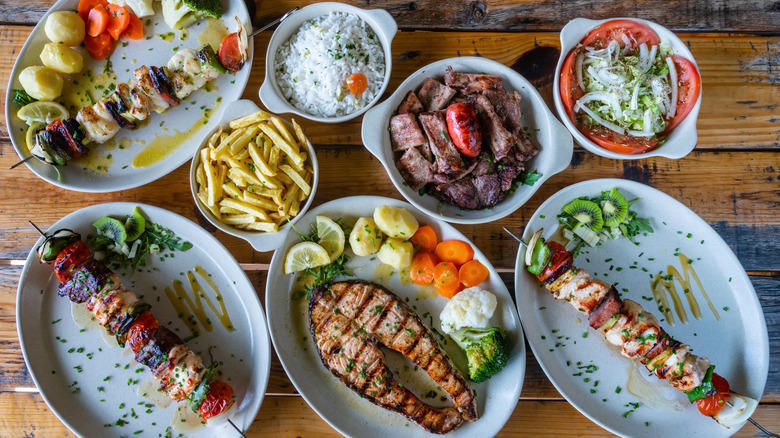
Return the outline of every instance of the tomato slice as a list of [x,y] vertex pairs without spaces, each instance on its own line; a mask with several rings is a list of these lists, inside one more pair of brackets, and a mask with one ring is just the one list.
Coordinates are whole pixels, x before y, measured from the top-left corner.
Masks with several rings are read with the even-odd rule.
[[552,275],[558,271],[561,267],[567,264],[570,265],[573,263],[573,257],[570,252],[566,250],[564,246],[554,241],[545,242],[549,249],[553,251],[550,261],[537,278],[541,281],[545,281]]
[[232,33],[225,38],[220,45],[218,51],[218,58],[221,64],[227,69],[233,71],[238,71],[243,67],[244,61],[240,45],[239,38],[237,33]]
[[150,311],[145,311],[134,320],[127,332],[127,342],[135,353],[141,350],[157,331],[159,324]]
[[579,122],[578,127],[583,134],[589,139],[601,147],[608,150],[616,153],[632,155],[644,153],[650,151],[660,142],[656,136],[650,137],[637,137],[615,132],[601,126],[592,126]]
[[633,44],[632,47],[637,50],[642,43],[647,43],[648,47],[659,44],[658,37],[653,30],[641,23],[629,20],[613,20],[604,23],[593,29],[580,43],[582,46],[594,46],[599,49],[604,48],[608,45],[610,41],[615,40],[622,43],[624,35]]
[[82,262],[90,256],[90,251],[85,242],[79,240],[65,247],[57,256],[54,263],[54,272],[57,278],[62,282],[67,282],[71,277],[74,269]]
[[569,118],[573,123],[577,124],[574,113],[573,108],[577,100],[582,97],[584,93],[577,80],[575,69],[576,58],[579,56],[579,50],[575,49],[570,52],[565,59],[562,65],[560,83],[560,93],[563,106]]
[[691,61],[685,58],[676,55],[672,55],[672,59],[676,67],[678,79],[678,95],[676,112],[674,117],[670,119],[664,133],[668,133],[682,122],[696,104],[700,92],[701,84],[701,79],[698,71]]
[[199,412],[203,419],[207,420],[224,412],[232,405],[233,390],[231,386],[224,382],[216,380],[209,384],[210,389],[199,408]]
[[89,35],[85,35],[84,43],[87,50],[91,57],[95,60],[104,60],[114,51],[114,40],[108,32],[103,32],[94,37]]
[[729,389],[730,390],[728,380],[713,372],[712,379],[712,383],[716,391],[715,393],[703,399],[698,400],[696,403],[699,410],[703,415],[711,417],[715,415],[723,408],[730,397]]

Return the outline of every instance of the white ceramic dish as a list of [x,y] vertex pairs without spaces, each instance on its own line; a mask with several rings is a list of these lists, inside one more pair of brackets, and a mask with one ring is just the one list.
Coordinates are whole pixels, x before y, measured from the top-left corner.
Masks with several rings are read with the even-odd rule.
[[[392,68],[392,56],[391,47],[392,41],[397,31],[397,24],[390,14],[382,9],[362,9],[347,4],[332,2],[324,2],[308,5],[283,21],[274,32],[269,42],[266,55],[266,62],[265,79],[259,91],[260,98],[267,109],[275,113],[293,113],[314,121],[329,123],[341,123],[355,118],[364,113],[380,100],[389,82]],[[383,84],[372,101],[364,107],[350,114],[338,117],[323,117],[310,114],[302,111],[292,105],[285,99],[278,86],[274,69],[276,56],[279,46],[288,40],[295,34],[304,22],[329,13],[340,12],[353,14],[358,16],[370,26],[377,36],[384,50],[385,62],[385,75]]]
[[[84,192],[112,192],[141,186],[168,174],[190,159],[193,151],[201,142],[201,136],[215,125],[213,117],[203,122],[203,109],[218,110],[221,105],[239,99],[249,78],[253,56],[253,42],[249,40],[247,65],[234,75],[222,75],[207,86],[193,93],[177,107],[162,114],[152,113],[147,121],[137,130],[123,129],[110,141],[102,145],[90,145],[88,154],[59,168],[61,179],[53,167],[33,158],[25,163],[35,174],[50,183],[67,189]],[[110,59],[119,82],[132,78],[132,71],[142,65],[166,65],[177,47],[199,49],[204,43],[197,38],[207,29],[205,20],[186,28],[186,37],[179,31],[173,31],[177,35],[167,42],[156,35],[172,32],[164,22],[159,3],[155,3],[156,14],[144,28],[144,38],[137,41],[120,40]],[[44,31],[44,25],[50,12],[76,9],[78,0],[59,0],[41,19],[22,48],[10,76],[5,99],[5,114],[8,131],[17,154],[22,158],[30,157],[25,138],[27,125],[15,115],[20,107],[14,103],[12,89],[22,89],[17,77],[25,67],[42,64],[39,55],[44,45],[49,42]],[[132,167],[133,159],[155,139],[178,134],[174,142],[181,144],[160,161],[147,167]],[[233,16],[237,16],[247,30],[251,30],[251,22],[244,2],[223,2],[225,11],[222,17],[225,26],[232,32],[238,28]],[[84,49],[77,48],[83,52],[85,66],[83,71],[92,70],[94,74],[101,74],[106,62],[92,60]],[[99,90],[91,92],[95,100],[103,97]],[[77,111],[71,110],[70,116],[75,118]]]
[[[319,415],[342,434],[349,436],[395,437],[401,435],[413,437],[428,437],[432,435],[400,416],[363,400],[334,377],[322,364],[310,335],[308,317],[308,301],[304,298],[297,300],[291,299],[295,275],[283,275],[282,270],[287,249],[301,241],[297,233],[291,231],[271,262],[266,288],[266,307],[269,312],[269,324],[274,347],[289,377],[299,392]],[[509,331],[513,348],[510,360],[506,368],[485,383],[470,385],[476,391],[479,420],[473,423],[466,423],[448,435],[454,437],[493,436],[499,432],[514,410],[521,390],[525,368],[525,351],[521,327],[507,288],[485,255],[472,243],[475,250],[474,258],[481,261],[490,270],[488,279],[480,286],[493,292],[498,297],[498,306],[490,323]],[[351,259],[348,265],[354,269],[355,277],[380,283],[409,302],[429,325],[441,333],[439,315],[447,301],[431,289],[419,287],[407,281],[402,282],[397,274],[387,275],[388,271],[378,268],[379,263],[376,257],[356,257],[348,249]],[[427,217],[405,202],[383,197],[361,196],[338,199],[314,208],[298,224],[298,229],[307,232],[316,215],[324,215],[350,223],[362,216],[371,217],[375,208],[381,204],[406,208],[423,224],[433,225],[439,239],[458,239],[471,243],[466,237],[449,224]],[[388,354],[389,364],[401,381],[419,396],[431,389],[437,386],[423,371],[415,378],[407,366],[413,363],[397,353],[384,349]],[[443,346],[460,370],[466,369],[466,357],[452,340]],[[439,403],[438,399],[422,398],[427,403]]]
[[[573,154],[573,140],[562,124],[556,119],[532,84],[521,75],[499,63],[482,57],[460,57],[437,61],[420,69],[408,77],[386,101],[365,114],[362,126],[362,139],[366,148],[381,161],[393,183],[408,202],[432,217],[455,223],[474,224],[494,221],[511,214],[527,202],[540,186],[549,178],[567,168]],[[503,85],[508,92],[517,91],[524,97],[520,102],[523,126],[527,126],[530,139],[541,150],[528,164],[528,170],[534,170],[543,176],[532,186],[521,186],[492,208],[480,210],[467,210],[445,203],[430,195],[421,195],[409,187],[396,167],[396,153],[392,151],[391,139],[388,131],[389,121],[409,91],[418,89],[428,77],[442,78],[449,66],[455,71],[467,73],[476,72],[503,76]]]
[[[278,232],[274,233],[242,230],[223,223],[217,220],[208,208],[203,205],[197,196],[196,170],[200,163],[200,150],[206,146],[209,138],[219,127],[228,128],[229,122],[237,118],[254,113],[260,110],[258,106],[249,100],[241,100],[226,105],[215,123],[214,127],[207,134],[193,156],[190,172],[190,186],[193,199],[201,213],[217,228],[226,233],[243,239],[250,243],[255,250],[261,252],[274,250],[280,245],[287,235],[286,231],[290,228],[287,224],[280,226]],[[315,149],[307,138],[307,145],[309,157],[313,170],[313,175],[311,183],[311,192],[298,215],[290,221],[295,224],[305,213],[313,202],[318,185],[319,170]],[[292,133],[293,128],[290,122],[283,120]]]
[[673,129],[664,144],[646,153],[636,155],[615,153],[599,146],[584,136],[569,118],[563,106],[560,94],[560,79],[562,64],[569,53],[594,28],[606,22],[616,20],[629,20],[644,24],[655,32],[661,41],[670,45],[674,54],[681,56],[691,61],[698,71],[698,66],[687,45],[672,32],[659,24],[638,18],[613,18],[601,20],[593,20],[582,18],[576,18],[568,23],[562,30],[560,35],[561,45],[561,54],[555,71],[553,92],[554,102],[559,117],[578,143],[592,153],[609,158],[618,159],[640,159],[658,156],[674,159],[679,159],[689,154],[695,148],[697,141],[696,122],[701,105],[702,97],[702,89],[700,89],[697,102],[683,121]]
[[[642,198],[631,207],[642,217],[649,218],[655,233],[637,236],[638,247],[626,239],[610,241],[597,248],[588,249],[577,257],[574,264],[608,283],[617,283],[622,296],[638,302],[648,311],[659,317],[662,327],[676,339],[691,345],[696,354],[707,356],[716,367],[716,372],[728,380],[733,390],[758,400],[762,395],[768,372],[769,352],[767,328],[761,307],[751,283],[739,261],[724,241],[707,223],[678,201],[660,191],[636,182],[618,179],[597,179],[576,184],[563,189],[544,202],[530,219],[524,233],[525,242],[540,227],[545,228],[544,237],[549,237],[557,227],[557,216],[565,204],[580,196],[597,196],[602,191],[617,187],[628,200]],[[565,302],[556,301],[524,267],[525,246],[521,247],[516,264],[515,295],[528,341],[542,368],[561,394],[578,410],[604,428],[617,435],[643,437],[674,436],[725,437],[735,433],[739,428],[727,429],[699,413],[695,404],[689,404],[684,394],[675,390],[664,381],[653,378],[651,386],[663,396],[680,403],[679,409],[654,406],[644,397],[636,397],[627,390],[628,371],[634,367],[640,379],[647,375],[636,362],[623,357],[617,350],[609,346],[601,333],[589,328],[587,319]],[[665,275],[670,264],[681,270],[678,251],[693,260],[693,266],[721,319],[717,321],[694,282],[691,291],[701,307],[702,320],[695,320],[678,284],[678,290],[690,321],[683,325],[675,314],[675,326],[665,321],[651,297],[650,282],[661,269]],[[579,362],[583,365],[594,364],[597,368],[592,374],[576,367]],[[633,408],[625,404],[640,402],[640,408],[624,419],[624,414]]]
[[[42,237],[31,250],[21,274],[16,303],[16,318],[21,347],[30,374],[48,406],[69,429],[79,436],[91,437],[104,436],[108,433],[132,435],[135,430],[143,430],[143,437],[163,434],[171,422],[176,404],[164,409],[152,406],[151,413],[146,413],[147,406],[138,406],[151,402],[136,393],[139,384],[127,384],[128,378],[142,382],[154,380],[148,368],[136,363],[130,350],[108,347],[97,329],[81,333],[71,315],[71,304],[67,298],[57,296],[58,284],[51,265],[39,263],[35,248],[43,242]],[[201,329],[202,335],[186,344],[210,365],[209,347],[214,359],[221,362],[222,380],[229,382],[235,392],[238,409],[231,419],[241,430],[247,430],[255,419],[265,393],[270,371],[270,345],[264,314],[253,286],[231,254],[213,237],[192,221],[160,208],[132,203],[109,203],[90,206],[70,214],[50,227],[50,232],[65,227],[81,233],[83,240],[93,231],[92,222],[105,215],[124,217],[138,205],[148,219],[165,227],[195,246],[186,252],[173,252],[171,257],[149,257],[149,268],[137,272],[134,283],[129,276],[123,277],[124,286],[152,305],[153,316],[183,337],[189,332],[163,291],[174,280],[187,278],[182,275],[198,264],[207,271],[219,289],[235,330],[229,333],[208,308],[205,313],[214,323],[211,333]],[[193,436],[233,437],[237,433],[225,422],[223,426],[203,429]],[[130,424],[107,429],[102,425],[116,422],[119,417]],[[214,303],[214,292],[202,281],[205,293]],[[137,417],[121,417],[133,408]],[[67,352],[81,347],[83,351]]]

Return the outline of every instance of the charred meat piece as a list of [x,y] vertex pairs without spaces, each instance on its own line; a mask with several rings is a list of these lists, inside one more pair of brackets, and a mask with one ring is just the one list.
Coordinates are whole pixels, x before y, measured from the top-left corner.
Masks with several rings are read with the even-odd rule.
[[457,91],[449,87],[432,78],[428,78],[418,93],[418,97],[426,111],[438,111],[444,109],[455,94]]
[[509,93],[500,88],[496,90],[489,90],[484,93],[494,108],[497,115],[506,129],[514,135],[518,135],[523,129],[521,122],[521,118],[522,114],[519,105],[521,97],[517,92]]
[[480,93],[491,90],[503,89],[503,84],[502,77],[493,75],[459,73],[450,70],[444,77],[445,84],[450,87],[464,94],[469,94]]
[[414,91],[410,91],[405,98],[403,102],[399,105],[398,110],[398,114],[405,114],[407,113],[418,114],[426,110],[425,109],[422,104],[418,97]]
[[497,174],[492,174],[477,178],[478,177],[470,178],[475,187],[481,208],[494,205],[501,201],[504,193],[502,190],[500,178]]
[[417,148],[412,147],[407,150],[395,164],[404,179],[412,190],[417,191],[433,180],[434,174],[431,163],[424,158]]
[[135,355],[135,360],[149,367],[153,375],[156,377],[166,370],[168,362],[168,358],[169,354],[174,347],[185,344],[180,337],[163,325],[159,325],[153,336],[148,341]]
[[427,135],[434,156],[435,156],[438,172],[448,174],[452,174],[464,168],[464,163],[459,152],[450,139],[444,115],[439,112],[428,112],[419,114],[419,119]]
[[410,113],[395,115],[390,120],[390,134],[394,152],[407,149],[422,145],[427,142],[426,138],[422,130],[417,123],[415,115]]
[[[445,352],[440,348],[432,333],[415,313],[397,296],[381,286],[366,281],[356,280],[323,285],[313,290],[309,304],[310,329],[324,366],[352,390],[373,403],[402,415],[430,432],[443,434],[455,429],[465,420],[475,421],[477,417],[474,395],[461,374],[454,368]],[[426,404],[396,381],[379,346],[384,346],[402,353],[430,375],[451,396],[455,407],[436,408]]]
[[616,289],[612,286],[605,296],[589,315],[589,323],[590,327],[597,329],[604,325],[608,320],[620,310],[622,306],[622,302]]
[[461,208],[475,210],[481,208],[477,190],[470,178],[466,178],[446,184],[435,185],[429,193],[439,199]]
[[510,132],[506,130],[487,97],[481,94],[472,96],[468,102],[476,109],[482,125],[487,127],[490,139],[489,143],[495,157],[499,160],[505,157],[509,152],[512,147],[517,141],[517,137]]
[[68,297],[73,303],[81,303],[87,301],[91,296],[100,294],[104,292],[121,288],[122,282],[119,276],[111,271],[103,264],[90,257],[83,262],[80,266],[75,269],[73,275],[70,280],[65,283],[60,283],[58,294],[59,296]]

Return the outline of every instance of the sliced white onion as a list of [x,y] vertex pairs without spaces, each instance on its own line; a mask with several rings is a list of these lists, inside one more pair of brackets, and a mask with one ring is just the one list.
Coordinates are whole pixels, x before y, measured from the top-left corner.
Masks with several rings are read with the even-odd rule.
[[652,65],[655,58],[658,50],[658,46],[657,45],[653,45],[650,50],[650,52],[648,62],[644,69],[645,70],[642,70],[643,73],[647,72]]
[[128,255],[128,258],[134,258],[136,254],[141,241],[140,240],[136,240],[133,244],[130,251]]
[[649,55],[649,51],[646,43],[642,43],[639,47],[640,51],[640,59],[639,63],[637,67],[644,73],[646,71],[646,67],[650,65],[651,59],[648,55]]
[[577,104],[584,105],[593,101],[600,101],[605,103],[609,105],[612,109],[614,111],[619,114],[622,112],[618,98],[613,94],[609,92],[603,91],[594,91],[584,95],[583,97],[578,100]]
[[633,136],[640,137],[651,137],[656,134],[654,133],[656,132],[650,131],[644,131],[630,130],[626,130],[627,133]]
[[632,47],[633,47],[629,38],[624,34],[622,35],[621,35],[624,46],[621,52],[621,54],[625,54]]
[[643,129],[646,131],[652,130],[652,111],[649,107],[645,112],[643,118]]
[[726,404],[713,418],[721,425],[729,429],[736,426],[740,426],[746,422],[752,415],[758,405],[758,401],[752,398],[730,391],[730,396],[729,400]]
[[584,58],[585,58],[585,54],[581,53],[576,57],[575,68],[578,84],[583,91],[585,91],[585,87],[583,79],[582,71]]
[[654,78],[651,82],[651,86],[652,92],[657,104],[660,108],[662,114],[668,114],[671,102],[670,102],[668,89],[664,86],[663,82],[658,78]]
[[631,111],[632,110],[637,110],[638,108],[638,97],[640,89],[640,83],[637,83],[634,88],[632,95],[630,106]]
[[677,84],[678,80],[676,68],[672,59],[669,55],[666,59],[667,65],[669,66],[670,76],[670,83],[672,91],[671,94],[671,101],[667,117],[671,118],[675,117],[678,95],[678,88]]
[[527,246],[525,258],[525,262],[526,266],[532,266],[532,258],[533,250],[535,246],[543,231],[543,228],[540,228],[532,237]]
[[238,26],[237,35],[239,43],[239,47],[241,54],[241,65],[243,66],[247,60],[248,48],[248,40],[246,32],[239,18],[236,16],[235,17]]
[[575,105],[574,109],[576,113],[576,111],[583,110],[587,114],[597,123],[617,133],[624,134],[625,130],[619,126],[613,123],[607,121],[602,118],[597,114],[585,106],[584,105],[580,105],[578,101]]

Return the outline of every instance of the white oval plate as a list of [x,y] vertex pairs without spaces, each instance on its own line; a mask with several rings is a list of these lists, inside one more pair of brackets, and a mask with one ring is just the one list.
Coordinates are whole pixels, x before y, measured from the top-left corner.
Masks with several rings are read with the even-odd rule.
[[[77,435],[95,437],[108,433],[132,436],[134,431],[143,430],[143,436],[156,436],[170,425],[176,403],[164,409],[155,406],[148,415],[143,404],[151,402],[136,393],[137,385],[128,385],[128,379],[143,381],[154,380],[148,368],[135,362],[132,355],[119,348],[108,347],[97,330],[81,331],[72,318],[70,300],[57,296],[58,282],[51,265],[39,263],[35,248],[42,243],[42,237],[32,249],[23,268],[18,288],[16,314],[20,343],[27,367],[44,400],[61,421]],[[213,329],[188,342],[188,346],[202,357],[205,364],[210,364],[209,347],[223,374],[220,378],[230,384],[235,392],[238,409],[231,419],[241,430],[247,430],[255,419],[265,393],[270,371],[270,345],[264,314],[253,286],[231,254],[212,236],[190,220],[161,208],[135,203],[109,203],[90,206],[72,213],[51,226],[50,230],[68,228],[80,233],[83,239],[95,230],[91,223],[105,215],[124,217],[138,205],[149,220],[173,231],[176,236],[192,243],[194,247],[185,252],[176,251],[162,261],[158,255],[149,258],[147,268],[137,272],[134,284],[129,275],[123,277],[124,286],[149,303],[156,318],[183,337],[189,333],[163,291],[174,280],[187,278],[183,274],[198,264],[208,271],[221,292],[235,331],[228,332],[209,309],[205,312],[213,322]],[[233,437],[237,433],[225,422],[223,426],[203,429],[193,436],[216,436]],[[103,424],[114,423],[121,418],[130,424],[105,428]],[[123,417],[132,407],[139,418]],[[213,292],[204,284],[205,291],[214,300]],[[83,352],[67,353],[71,349],[85,348]]]
[[[392,182],[405,199],[419,209],[432,217],[454,223],[474,224],[491,222],[511,214],[528,201],[547,179],[567,168],[573,153],[573,139],[564,126],[556,119],[534,86],[521,75],[500,63],[482,57],[459,57],[441,60],[425,66],[409,76],[395,91],[392,96],[366,113],[363,120],[361,133],[364,146],[382,162]],[[428,77],[441,79],[450,65],[456,72],[471,73],[484,73],[502,76],[504,86],[508,92],[517,91],[524,97],[520,102],[523,125],[528,127],[528,133],[532,143],[540,149],[539,153],[527,163],[527,169],[540,173],[542,177],[532,186],[521,186],[493,207],[480,210],[466,210],[439,200],[431,195],[421,195],[410,188],[396,167],[396,152],[392,151],[390,136],[388,130],[390,120],[409,91],[418,89]]]
[[[238,73],[222,75],[208,84],[211,92],[204,91],[206,87],[196,91],[178,106],[162,114],[152,113],[142,126],[134,130],[123,129],[108,143],[90,145],[86,156],[60,167],[61,179],[53,167],[32,158],[25,163],[34,173],[51,184],[71,190],[86,192],[111,192],[138,187],[167,175],[191,158],[194,151],[201,143],[202,136],[211,131],[217,124],[215,115],[222,105],[239,99],[249,79],[253,56],[253,43],[250,38],[247,64]],[[155,2],[156,15],[142,18],[143,23],[150,19],[150,24],[144,26],[144,38],[137,41],[120,40],[110,58],[118,81],[128,81],[132,76],[133,70],[143,65],[166,65],[177,47],[199,50],[202,45],[197,38],[206,29],[206,21],[200,21],[186,29],[187,37],[182,42],[182,31],[172,31],[177,35],[172,42],[163,41],[158,35],[172,32],[163,19],[159,2]],[[18,78],[20,71],[29,66],[42,65],[39,55],[44,45],[50,42],[44,31],[45,22],[51,12],[77,9],[78,0],[60,0],[45,14],[29,36],[16,61],[10,76],[5,101],[7,129],[17,154],[22,159],[30,156],[25,139],[27,124],[15,115],[21,107],[12,101],[15,94],[10,90],[22,88]],[[157,163],[145,168],[133,168],[132,161],[153,138],[173,135],[177,132],[186,132],[197,130],[166,157]],[[237,16],[247,30],[252,30],[251,21],[244,2],[223,1],[224,11],[222,21],[231,32],[237,31],[237,23],[233,17]],[[106,61],[93,61],[85,51],[80,49],[84,56],[84,71],[91,70],[96,74],[101,74]],[[120,150],[117,146],[108,151],[105,144],[118,144],[123,139],[132,146]],[[97,171],[95,163],[114,160],[107,171]],[[211,119],[204,125],[200,120],[203,116],[203,107],[211,109]],[[103,98],[96,90],[92,94],[95,99]],[[70,116],[75,118],[77,111],[71,110]],[[105,159],[110,154],[111,160]]]
[[[433,435],[403,417],[364,400],[336,379],[322,363],[310,334],[308,318],[308,299],[291,300],[295,275],[283,275],[283,262],[288,249],[302,240],[296,232],[290,232],[286,240],[275,253],[270,265],[266,289],[266,307],[269,313],[269,324],[274,347],[290,379],[304,398],[321,417],[342,434],[349,436],[395,437],[401,435],[413,437],[429,437]],[[308,233],[316,215],[325,215],[335,220],[339,218],[352,225],[358,217],[372,217],[375,206],[384,205],[402,207],[411,212],[421,224],[429,224],[434,228],[440,240],[457,239],[469,242],[475,250],[474,259],[480,260],[490,270],[488,279],[480,286],[496,294],[498,300],[498,307],[490,323],[509,331],[513,348],[510,361],[504,370],[485,383],[469,385],[476,391],[477,408],[480,419],[473,423],[466,422],[447,436],[455,437],[492,436],[498,433],[511,415],[518,401],[525,370],[525,349],[519,320],[507,288],[485,255],[461,233],[447,223],[429,218],[405,202],[383,197],[359,196],[338,199],[314,208],[297,223],[298,230]],[[416,285],[402,283],[398,275],[389,277],[379,274],[377,257],[358,257],[349,252],[351,259],[348,266],[354,268],[354,277],[379,283],[408,301],[425,321],[429,328],[434,328],[441,333],[439,315],[447,300],[430,289],[425,291]],[[430,398],[422,398],[423,393],[436,388],[436,383],[421,371],[423,379],[416,379],[404,369],[404,365],[413,367],[413,363],[399,354],[384,349],[388,354],[388,361],[400,381],[413,390],[423,401],[433,404]],[[439,342],[460,370],[466,370],[466,357],[452,340],[445,345]]]
[[[642,199],[631,207],[639,216],[649,219],[655,233],[635,237],[638,247],[625,238],[608,242],[597,248],[584,249],[574,263],[607,283],[617,283],[622,297],[636,301],[660,319],[662,327],[676,339],[691,345],[695,353],[709,357],[717,372],[728,380],[733,390],[759,400],[762,395],[768,372],[769,353],[767,328],[761,307],[752,285],[740,262],[720,236],[703,220],[680,202],[658,190],[636,182],[619,179],[598,179],[579,183],[563,189],[544,202],[529,220],[524,236],[526,242],[539,227],[545,228],[544,237],[548,238],[557,228],[556,216],[569,201],[581,196],[598,196],[602,191],[617,187],[627,200]],[[700,414],[694,404],[689,404],[684,394],[675,390],[665,382],[654,379],[652,385],[664,395],[681,403],[681,409],[651,407],[646,401],[630,394],[626,389],[628,370],[635,366],[644,375],[639,366],[608,345],[602,334],[589,328],[587,319],[566,303],[555,300],[524,267],[525,246],[521,246],[516,263],[515,292],[524,328],[531,347],[544,371],[562,395],[583,414],[607,430],[619,435],[643,437],[679,436],[722,437],[735,433],[739,428],[728,429]],[[721,319],[717,321],[694,281],[693,292],[701,308],[702,320],[695,320],[681,290],[689,322],[682,325],[675,313],[675,326],[666,322],[653,301],[650,283],[655,275],[670,264],[681,270],[679,258],[673,254],[679,251],[693,260],[693,266]],[[623,418],[631,408],[625,404],[640,402],[640,408]],[[576,366],[595,365],[598,369],[591,374]]]

